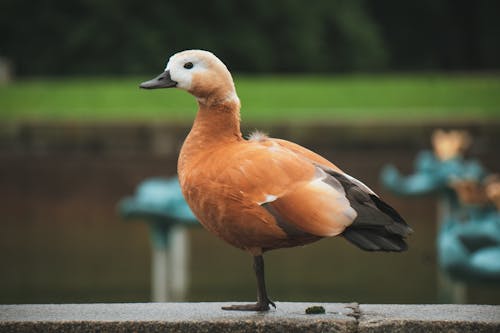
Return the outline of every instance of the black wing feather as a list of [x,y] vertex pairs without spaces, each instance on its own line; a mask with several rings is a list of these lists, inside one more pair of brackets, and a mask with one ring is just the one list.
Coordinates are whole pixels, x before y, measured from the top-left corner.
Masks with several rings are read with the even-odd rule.
[[413,231],[397,211],[374,194],[367,191],[362,183],[358,181],[352,181],[342,174],[332,170],[323,170],[335,179],[330,179],[331,182],[339,182],[342,186],[344,190],[352,208],[355,209],[358,215],[351,225],[345,229],[342,235],[348,240],[362,249],[369,251],[394,251],[398,252],[407,250],[407,245],[404,239]]

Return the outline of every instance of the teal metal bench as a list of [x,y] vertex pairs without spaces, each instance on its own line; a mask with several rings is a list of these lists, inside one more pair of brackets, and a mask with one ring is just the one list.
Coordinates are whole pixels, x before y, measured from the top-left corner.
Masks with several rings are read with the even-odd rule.
[[179,301],[184,299],[189,279],[187,266],[188,258],[188,239],[185,231],[186,227],[200,226],[198,222],[183,198],[177,177],[168,179],[162,178],[153,178],[145,180],[138,186],[135,194],[120,201],[119,206],[119,213],[125,220],[142,220],[149,224],[152,247],[152,270],[151,274],[152,294],[152,300],[160,302],[175,300]]

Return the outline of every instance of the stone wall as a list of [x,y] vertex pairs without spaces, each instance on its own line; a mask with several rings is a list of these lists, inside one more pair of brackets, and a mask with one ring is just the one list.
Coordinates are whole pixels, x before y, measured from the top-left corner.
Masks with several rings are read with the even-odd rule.
[[[86,153],[153,153],[161,155],[177,154],[181,144],[190,129],[190,125],[163,123],[122,123],[33,123],[25,122],[23,123],[5,123],[0,125],[0,153],[13,152],[40,153],[49,152]],[[498,141],[500,134],[500,122],[491,121],[484,122],[450,123],[393,123],[315,124],[247,124],[243,131],[245,135],[258,128],[271,136],[292,140],[302,145],[316,149],[367,149],[378,148],[412,150],[430,146],[430,135],[436,128],[453,129],[464,129],[470,132],[475,141],[471,152],[480,155],[489,152]]]

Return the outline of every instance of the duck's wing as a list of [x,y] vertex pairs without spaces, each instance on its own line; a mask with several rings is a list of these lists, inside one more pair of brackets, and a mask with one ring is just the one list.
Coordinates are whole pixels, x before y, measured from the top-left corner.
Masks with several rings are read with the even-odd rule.
[[270,138],[269,141],[273,142],[278,145],[287,149],[304,158],[306,158],[324,167],[329,168],[333,170],[339,172],[343,171],[334,164],[320,155],[304,147],[292,142],[282,139]]
[[384,202],[369,188],[358,180],[344,173],[333,164],[310,150],[285,140],[268,139],[257,142],[260,146],[267,148],[261,152],[262,156],[260,163],[252,159],[247,167],[260,175],[258,185],[254,187],[259,205],[273,215],[277,223],[283,230],[291,235],[301,232],[321,237],[334,236],[342,234],[345,238],[365,250],[401,251],[407,248],[403,239],[412,231],[403,219],[394,209]]

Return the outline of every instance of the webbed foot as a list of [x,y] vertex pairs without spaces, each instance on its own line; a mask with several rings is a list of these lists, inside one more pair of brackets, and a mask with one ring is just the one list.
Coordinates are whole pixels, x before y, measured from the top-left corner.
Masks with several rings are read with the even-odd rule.
[[268,311],[270,310],[270,306],[268,305],[272,305],[276,309],[276,305],[271,300],[267,299],[266,301],[258,302],[254,304],[241,304],[222,307],[223,310],[240,311]]

